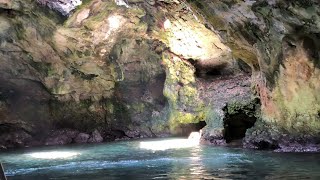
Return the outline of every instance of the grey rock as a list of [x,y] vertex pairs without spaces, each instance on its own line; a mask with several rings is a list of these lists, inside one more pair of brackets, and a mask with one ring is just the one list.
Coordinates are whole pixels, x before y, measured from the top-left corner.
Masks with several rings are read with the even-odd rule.
[[24,147],[27,143],[31,141],[32,139],[31,135],[27,133],[26,132],[21,130],[19,130],[9,133],[2,134],[0,137],[0,149],[3,149],[15,147]]
[[90,138],[90,135],[85,133],[79,133],[75,139],[74,140],[75,143],[87,143],[89,138]]
[[91,135],[88,141],[90,143],[98,143],[103,142],[103,138],[98,130],[94,130]]
[[45,141],[45,145],[62,145],[69,144],[74,140],[72,139],[76,138],[79,133],[77,130],[65,129],[61,129],[63,130],[57,130],[51,133],[47,139]]

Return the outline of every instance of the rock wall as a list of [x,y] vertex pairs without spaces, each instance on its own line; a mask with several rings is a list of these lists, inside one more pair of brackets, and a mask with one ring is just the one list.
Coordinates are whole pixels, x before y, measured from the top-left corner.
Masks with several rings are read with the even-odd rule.
[[205,1],[189,1],[207,17],[207,20],[224,38],[229,47],[233,50],[233,54],[236,58],[240,58],[252,67],[252,80],[256,94],[261,100],[261,115],[260,119],[254,127],[247,133],[244,146],[262,149],[267,148],[279,148],[286,151],[293,143],[295,147],[288,150],[305,151],[318,149],[319,137],[319,114],[318,81],[319,46],[317,46],[319,29],[319,5],[318,1],[287,1],[278,0],[274,1],[221,1],[217,2]]
[[[232,66],[230,49],[221,42],[219,36],[205,27],[195,16],[187,4],[176,1],[130,1],[126,6],[116,1],[104,1],[96,0],[83,2],[81,6],[74,7],[80,3],[56,1],[12,1],[1,2],[1,21],[3,25],[1,31],[1,115],[0,126],[7,130],[0,133],[3,137],[2,146],[31,146],[35,144],[62,144],[85,141],[91,133],[98,131],[105,140],[124,138],[153,137],[180,133],[179,124],[194,123],[205,120],[207,111],[199,96],[196,83],[194,62],[197,62],[203,66]],[[23,138],[10,136],[14,133],[22,134]]]

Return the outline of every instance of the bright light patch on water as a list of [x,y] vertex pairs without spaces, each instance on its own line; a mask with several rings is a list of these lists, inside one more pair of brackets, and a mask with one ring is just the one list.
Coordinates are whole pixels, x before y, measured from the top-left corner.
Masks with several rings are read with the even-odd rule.
[[70,158],[75,156],[80,155],[80,153],[74,152],[64,152],[56,151],[53,151],[49,152],[40,152],[28,154],[30,156],[34,158],[41,159],[65,159]]
[[194,147],[198,146],[200,141],[200,133],[198,132],[192,132],[188,138],[189,139],[178,139],[166,140],[154,141],[150,141],[140,142],[140,148],[145,149],[157,151],[172,149],[177,149]]

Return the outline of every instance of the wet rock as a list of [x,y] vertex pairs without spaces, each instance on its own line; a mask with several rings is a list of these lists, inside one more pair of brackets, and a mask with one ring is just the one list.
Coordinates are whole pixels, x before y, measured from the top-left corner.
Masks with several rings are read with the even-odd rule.
[[208,143],[212,145],[223,146],[225,146],[227,144],[225,139],[224,136],[224,129],[222,128],[212,128],[208,127],[210,128],[205,128],[202,134],[201,141],[204,143]]
[[263,126],[261,122],[258,122],[257,127],[248,130],[247,134],[244,140],[244,144],[243,144],[245,148],[249,148],[263,150],[272,150],[276,152],[319,152],[320,148],[320,142],[318,137],[314,138],[313,136],[297,135],[292,136],[289,132],[286,132],[279,130],[275,127],[270,127],[270,125],[264,124]]
[[43,144],[44,143],[40,140],[32,139],[32,140],[26,143],[25,147],[33,147],[42,146]]
[[89,143],[99,143],[103,142],[103,138],[98,130],[94,130],[91,135],[89,139],[88,140]]
[[31,140],[32,142],[32,136],[24,131],[22,130],[17,130],[15,131],[14,131],[0,135],[0,145],[4,148],[25,147]]
[[76,138],[79,133],[79,131],[70,129],[64,129],[60,130],[57,130],[53,131],[45,141],[45,145],[63,145],[72,143],[73,139]]
[[275,150],[277,152],[319,152],[320,150],[320,144],[305,144],[291,143],[290,145],[286,146],[280,145],[280,148]]
[[87,143],[90,137],[90,135],[85,133],[79,133],[75,139],[74,140],[75,143]]

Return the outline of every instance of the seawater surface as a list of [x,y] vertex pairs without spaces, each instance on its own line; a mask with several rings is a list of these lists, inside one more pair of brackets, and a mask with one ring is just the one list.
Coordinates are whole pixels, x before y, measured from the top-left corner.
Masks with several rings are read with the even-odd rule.
[[[201,145],[192,147],[186,147],[178,149],[154,150],[144,149],[140,148],[140,142],[149,140],[141,140],[137,141],[126,141],[92,145],[92,144],[57,147],[32,148],[28,149],[4,152],[0,152],[0,162],[2,162],[5,168],[5,172],[9,180],[43,180],[47,179],[64,180],[89,180],[122,179],[126,180],[135,179],[210,179],[296,179],[320,179],[320,154],[312,153],[276,153],[268,151],[259,151]],[[154,139],[148,141],[157,141],[157,144],[165,146],[168,139]]]

